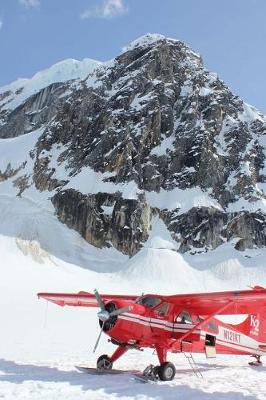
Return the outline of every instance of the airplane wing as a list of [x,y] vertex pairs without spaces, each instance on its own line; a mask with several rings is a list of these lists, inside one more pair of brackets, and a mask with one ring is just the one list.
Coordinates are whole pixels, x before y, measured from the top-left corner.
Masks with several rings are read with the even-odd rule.
[[[266,311],[266,289],[261,287],[254,287],[253,290],[218,292],[204,293],[182,294],[167,296],[157,296],[162,300],[171,304],[199,315],[231,314],[257,314],[258,308],[265,307]],[[70,306],[98,307],[95,295],[87,292],[82,291],[75,294],[65,293],[38,293],[38,296],[61,306],[69,305]],[[128,295],[119,295],[101,294],[104,303],[109,301],[122,300],[134,302],[140,296]]]
[[[38,298],[43,298],[58,305],[63,306],[67,305],[70,306],[93,307],[98,307],[98,304],[95,296],[96,295],[82,291],[75,294],[65,293],[37,293]],[[114,301],[117,300],[134,301],[140,296],[126,295],[119,295],[101,294],[101,297],[104,302]]]
[[167,302],[175,305],[199,315],[215,315],[215,313],[219,314],[256,314],[259,308],[266,307],[266,289],[258,286],[256,286],[251,290],[219,292],[204,293],[184,294],[168,296],[163,296],[162,299]]

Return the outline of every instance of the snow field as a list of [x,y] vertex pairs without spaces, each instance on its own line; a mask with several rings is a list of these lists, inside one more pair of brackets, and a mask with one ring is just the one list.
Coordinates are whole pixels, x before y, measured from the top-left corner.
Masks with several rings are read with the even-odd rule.
[[[98,356],[103,353],[112,354],[114,347],[103,335],[96,354],[91,353],[99,331],[96,309],[61,307],[36,299],[37,291],[62,291],[75,292],[81,290],[92,291],[95,287],[101,292],[131,293],[152,292],[169,294],[183,292],[222,290],[232,288],[244,288],[249,284],[266,284],[264,269],[265,250],[255,250],[243,253],[236,252],[228,244],[222,249],[195,257],[190,255],[182,255],[176,252],[170,236],[160,220],[154,220],[149,240],[138,254],[130,259],[111,249],[98,250],[89,245],[74,232],[58,222],[49,209],[42,209],[31,200],[1,196],[0,201],[1,222],[0,227],[0,313],[1,317],[0,344],[0,399],[9,400],[62,399],[119,400],[198,399],[239,400],[266,399],[266,368],[253,369],[247,365],[249,358],[224,356],[213,360],[206,360],[203,355],[194,355],[204,379],[195,376],[190,369],[184,355],[168,355],[179,371],[173,382],[144,385],[133,380],[131,375],[111,376],[89,376],[76,370],[75,365],[94,366]],[[151,349],[143,352],[130,351],[116,363],[117,368],[142,370],[150,363],[157,364],[157,360]]]

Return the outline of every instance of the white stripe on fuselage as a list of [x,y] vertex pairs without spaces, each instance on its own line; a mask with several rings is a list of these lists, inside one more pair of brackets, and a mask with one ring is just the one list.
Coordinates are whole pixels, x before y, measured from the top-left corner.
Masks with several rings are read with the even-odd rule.
[[[252,354],[265,354],[266,352],[258,349],[258,345],[266,346],[266,343],[262,342],[259,342],[252,338],[232,329],[218,325],[219,331],[217,335],[197,329],[192,332],[192,334],[201,334],[201,339],[205,341],[206,334],[210,334],[216,337],[216,342],[221,345],[234,349],[248,352]],[[174,323],[164,320],[142,316],[130,313],[124,313],[117,318],[145,326],[153,327],[171,332],[185,333],[195,327],[195,324]],[[231,341],[226,339],[226,335],[228,337],[235,338],[235,343],[232,339]]]

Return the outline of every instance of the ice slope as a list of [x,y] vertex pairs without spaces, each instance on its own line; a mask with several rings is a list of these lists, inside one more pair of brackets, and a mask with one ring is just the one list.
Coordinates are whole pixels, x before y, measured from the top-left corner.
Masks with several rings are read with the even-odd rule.
[[37,93],[42,89],[54,83],[63,82],[76,79],[83,80],[97,68],[103,64],[99,61],[86,58],[81,61],[73,59],[67,59],[59,62],[47,69],[39,72],[29,79],[23,79],[21,78],[7,85],[0,88],[0,100],[2,93],[9,92],[9,95],[0,101],[0,105],[4,105],[3,109],[13,110],[21,104],[32,95]]
[[[111,249],[99,250],[89,245],[74,232],[58,222],[52,212],[27,199],[0,196],[0,255],[0,313],[1,319],[0,342],[0,398],[5,400],[40,399],[93,399],[153,400],[164,399],[228,399],[245,400],[266,399],[266,369],[254,370],[247,366],[248,357],[223,357],[207,362],[203,356],[195,356],[203,375],[203,379],[197,378],[191,371],[184,356],[170,356],[178,368],[177,378],[173,382],[154,385],[144,385],[133,381],[130,375],[114,377],[91,377],[78,372],[73,366],[82,364],[93,365],[100,354],[113,352],[113,346],[103,337],[95,355],[91,352],[99,330],[95,309],[62,308],[37,299],[37,291],[92,291],[96,286],[101,292],[132,293],[138,294],[142,292],[171,293],[238,288],[257,283],[266,285],[266,277],[264,271],[265,250],[255,250],[244,253],[237,252],[228,245],[217,251],[195,257],[181,255],[175,251],[170,235],[160,220],[154,220],[149,240],[135,257],[130,259]],[[143,353],[132,351],[116,363],[118,368],[142,369],[150,363],[156,363],[156,357],[148,350]]]

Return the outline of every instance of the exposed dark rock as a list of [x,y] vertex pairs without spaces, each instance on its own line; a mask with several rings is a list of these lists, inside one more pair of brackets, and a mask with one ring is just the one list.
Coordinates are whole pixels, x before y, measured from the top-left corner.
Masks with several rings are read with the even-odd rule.
[[231,220],[228,224],[227,229],[227,238],[235,238],[237,239],[235,247],[238,250],[243,250],[247,248],[260,247],[266,247],[266,218],[265,214],[259,212],[255,213],[241,212],[233,215]]
[[200,208],[192,208],[187,213],[180,215],[167,211],[160,212],[160,215],[168,227],[173,236],[180,244],[179,251],[184,252],[188,251],[195,252],[204,252],[213,249],[226,242],[231,241],[237,250],[243,250],[247,248],[262,247],[266,246],[266,215],[260,212],[252,213],[245,212],[231,213],[223,212],[211,207],[210,208],[202,207]]
[[109,246],[112,245],[120,251],[133,256],[140,248],[142,243],[147,240],[150,227],[152,213],[150,208],[144,200],[124,200],[119,193],[114,194],[100,193],[88,195],[84,195],[72,189],[68,189],[56,194],[52,199],[59,220],[78,231],[88,242],[97,247]]
[[179,251],[184,252],[189,251],[193,253],[205,252],[215,248],[228,241],[232,241],[237,250],[244,250],[245,248],[262,247],[266,245],[266,216],[260,212],[254,213],[243,212],[235,213],[226,213],[211,207],[192,208],[187,213],[179,215],[177,209],[174,213],[166,210],[161,211],[151,208],[144,199],[123,199],[120,193],[111,194],[101,193],[90,195],[84,195],[70,188],[56,194],[52,199],[58,217],[60,221],[77,230],[88,242],[97,247],[108,247],[112,245],[119,250],[130,255],[134,255],[148,238],[151,225],[152,217],[158,214],[167,226],[173,237],[180,244]]
[[[21,196],[33,182],[37,190],[52,192],[54,206],[59,219],[70,227],[76,229],[88,242],[98,247],[112,246],[129,255],[135,254],[148,237],[152,216],[159,214],[164,221],[172,236],[179,244],[179,252],[208,251],[230,240],[240,250],[256,246],[265,246],[265,210],[258,210],[265,199],[263,185],[266,181],[265,168],[265,150],[266,118],[235,95],[228,88],[216,75],[205,70],[201,58],[181,42],[161,37],[148,37],[130,47],[113,61],[96,69],[84,80],[52,84],[33,95],[13,109],[7,109],[11,91],[0,94],[0,138],[18,137],[42,127],[30,157],[34,164],[30,180],[23,170],[25,163],[19,169],[12,167],[12,161],[0,174],[0,180],[12,178]],[[148,192],[161,195],[163,190],[170,193],[176,188],[184,190],[196,188],[206,197],[213,201],[197,204],[189,209],[171,209],[166,200],[166,209],[151,207],[144,194]],[[89,171],[82,178],[90,180],[90,171],[97,175],[99,183],[113,185],[109,194],[107,186],[99,187],[99,193],[64,188],[85,171]],[[135,196],[127,196],[121,189],[121,185],[136,185]],[[243,211],[240,205],[242,199],[245,205]]]
[[25,175],[19,177],[13,181],[14,186],[18,187],[19,188],[19,192],[18,192],[17,196],[21,196],[21,195],[26,189],[30,187],[29,178],[29,176]]
[[3,171],[0,170],[0,182],[8,179],[14,176],[18,173],[18,171],[24,167],[24,165],[22,165],[18,168],[14,169],[12,168],[10,163],[9,162],[5,170]]
[[4,124],[0,128],[0,138],[5,138],[16,137],[27,133],[39,128],[44,125],[55,116],[59,107],[63,100],[60,96],[65,92],[66,88],[63,84],[55,83],[43,89],[36,94],[31,96],[27,101],[19,106],[9,113],[3,111],[3,114],[0,113],[0,117],[4,120]]

